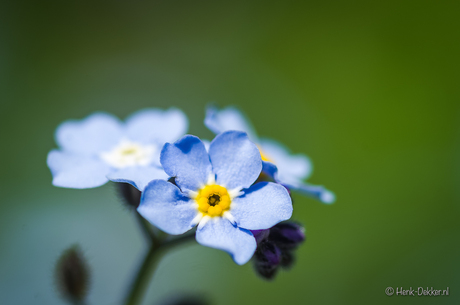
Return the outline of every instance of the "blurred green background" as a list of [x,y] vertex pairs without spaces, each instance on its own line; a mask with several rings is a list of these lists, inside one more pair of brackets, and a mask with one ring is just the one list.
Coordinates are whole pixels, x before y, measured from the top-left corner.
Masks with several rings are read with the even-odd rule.
[[[52,135],[60,122],[71,118],[80,119],[95,111],[107,111],[123,118],[142,107],[180,107],[190,118],[189,132],[211,140],[212,135],[203,125],[205,105],[212,101],[221,106],[236,105],[247,113],[261,135],[280,140],[295,152],[304,152],[314,161],[314,173],[308,182],[325,185],[337,194],[337,204],[328,206],[295,194],[294,218],[306,226],[307,240],[297,253],[297,263],[291,271],[281,272],[274,282],[263,281],[254,274],[251,265],[237,266],[224,252],[193,244],[173,250],[161,263],[151,283],[144,304],[159,304],[167,297],[182,292],[200,294],[217,304],[460,304],[460,207],[460,81],[459,1],[311,1],[307,2],[121,1],[82,2],[42,1],[2,1],[0,5],[0,167],[0,304],[64,304],[57,295],[53,277],[54,263],[64,249],[75,243],[80,244],[92,269],[90,304],[118,305],[146,247],[132,215],[122,206],[112,183],[96,189],[78,190],[54,188],[45,162],[48,151],[56,146]],[[449,297],[387,297],[384,292],[387,286],[450,288]]]

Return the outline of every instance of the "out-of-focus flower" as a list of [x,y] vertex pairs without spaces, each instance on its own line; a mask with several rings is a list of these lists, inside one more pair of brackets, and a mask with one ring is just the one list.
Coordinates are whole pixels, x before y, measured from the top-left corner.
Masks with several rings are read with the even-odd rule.
[[277,182],[284,185],[289,189],[298,191],[305,195],[316,198],[322,202],[329,204],[335,201],[335,194],[322,186],[308,184],[302,181],[311,176],[312,168],[312,164],[308,157],[302,154],[292,155],[285,146],[273,140],[260,138],[258,136],[250,122],[239,110],[233,107],[228,107],[220,110],[215,107],[211,106],[206,109],[205,125],[216,134],[229,130],[237,130],[246,132],[251,140],[259,147],[261,157],[263,161],[263,172],[271,177]]
[[167,233],[175,235],[184,233],[197,225],[196,240],[203,245],[223,250],[229,253],[237,264],[245,264],[252,256],[256,248],[256,241],[250,230],[268,229],[281,221],[291,218],[292,212],[292,202],[287,190],[279,184],[268,182],[263,182],[253,185],[262,170],[262,161],[257,146],[250,141],[245,133],[237,131],[229,131],[216,136],[210,145],[208,154],[202,141],[194,136],[187,135],[173,144],[166,143],[161,154],[161,164],[168,175],[175,178],[175,184],[162,180],[155,180],[149,183],[143,192],[138,212],[151,223]]
[[296,223],[290,222],[282,222],[267,230],[262,230],[252,231],[257,241],[257,249],[253,258],[254,267],[257,273],[264,278],[270,280],[274,278],[280,268],[288,268],[292,266],[294,259],[294,251],[305,239],[304,228]]
[[88,292],[90,275],[88,266],[78,246],[73,246],[63,252],[56,265],[55,270],[55,281],[61,295],[72,303],[78,304],[83,303],[87,296]]
[[80,121],[66,121],[57,128],[55,138],[60,150],[53,150],[48,154],[47,163],[53,176],[53,185],[61,187],[74,188],[89,188],[101,186],[109,180],[117,182],[124,182],[128,181],[141,191],[148,182],[154,179],[167,179],[168,177],[161,168],[159,157],[163,145],[168,141],[174,141],[181,137],[188,130],[188,120],[183,112],[174,108],[168,110],[150,109],[142,110],[130,116],[124,123],[114,116],[104,113],[95,113]]

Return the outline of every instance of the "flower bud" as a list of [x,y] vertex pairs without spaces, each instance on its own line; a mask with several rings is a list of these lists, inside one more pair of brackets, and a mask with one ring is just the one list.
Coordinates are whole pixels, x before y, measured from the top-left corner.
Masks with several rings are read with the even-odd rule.
[[251,231],[253,234],[255,238],[258,245],[262,243],[263,241],[267,240],[270,233],[270,229],[265,229],[267,230],[255,230]]
[[83,302],[87,296],[89,285],[89,269],[81,252],[78,246],[73,246],[66,250],[65,250],[57,262],[55,269],[55,279],[59,291],[63,297],[74,303]]
[[279,247],[283,249],[293,249],[297,247],[301,243],[305,240],[304,228],[296,223],[290,222],[283,222],[285,223],[280,223],[270,229],[269,239],[275,243]]
[[272,243],[268,241],[264,241],[260,243],[254,255],[254,267],[257,273],[264,278],[268,280],[273,279],[276,273],[281,260],[282,254],[279,248]]
[[257,248],[253,258],[253,263],[256,273],[268,280],[273,279],[280,267],[281,268],[291,268],[295,260],[294,251],[305,239],[304,229],[301,225],[291,222],[278,223],[278,224],[271,228],[266,230],[254,230],[252,232],[257,242]]
[[280,262],[280,266],[286,269],[292,268],[291,267],[294,265],[295,261],[295,256],[292,250],[286,250],[282,251],[282,254]]

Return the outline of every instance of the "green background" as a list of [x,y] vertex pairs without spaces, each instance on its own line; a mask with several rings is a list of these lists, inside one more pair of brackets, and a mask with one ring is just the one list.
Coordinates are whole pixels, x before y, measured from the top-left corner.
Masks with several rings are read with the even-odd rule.
[[[297,252],[297,262],[292,270],[281,272],[274,282],[267,282],[254,275],[251,265],[237,266],[226,253],[194,244],[176,249],[163,259],[152,281],[144,304],[158,304],[175,293],[198,293],[219,304],[460,304],[460,188],[460,143],[459,38],[460,22],[458,1],[312,1],[305,2],[125,1],[82,2],[48,1],[3,1],[0,5],[0,171],[0,304],[62,304],[53,281],[53,265],[63,250],[76,242],[81,246],[93,271],[89,304],[118,305],[146,247],[130,212],[122,206],[112,183],[96,189],[78,190],[54,188],[45,162],[48,151],[56,146],[52,135],[61,121],[82,118],[95,111],[106,111],[123,118],[141,108],[177,106],[189,115],[191,133],[211,140],[212,134],[203,126],[204,106],[213,101],[221,106],[237,105],[249,116],[260,135],[280,140],[295,153],[304,152],[314,161],[314,173],[308,182],[325,185],[337,194],[337,203],[328,206],[294,193],[294,218],[306,226],[307,240]],[[387,286],[450,288],[449,297],[387,297],[384,292]]]

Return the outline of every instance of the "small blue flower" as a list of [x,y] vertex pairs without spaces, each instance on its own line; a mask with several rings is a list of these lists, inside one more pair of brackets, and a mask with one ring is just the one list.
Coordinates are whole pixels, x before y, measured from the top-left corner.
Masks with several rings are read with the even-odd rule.
[[162,169],[159,160],[161,149],[165,142],[174,141],[179,138],[187,131],[188,125],[187,117],[180,110],[172,108],[168,110],[150,109],[142,110],[128,117],[125,123],[121,122],[118,118],[106,113],[95,113],[80,121],[73,120],[64,122],[57,128],[55,137],[60,149],[51,151],[48,155],[47,162],[53,177],[53,185],[62,187],[83,189],[101,186],[109,180],[120,182],[129,182],[142,191],[147,183],[154,179],[164,179],[168,178]]
[[302,194],[316,198],[322,202],[329,204],[335,202],[335,194],[321,186],[308,184],[302,181],[311,176],[312,168],[312,164],[308,157],[302,154],[292,155],[286,147],[276,141],[267,139],[260,139],[248,119],[236,108],[230,107],[220,110],[214,107],[208,107],[206,113],[205,124],[210,130],[216,134],[229,130],[237,130],[246,132],[251,140],[256,143],[259,148],[263,163],[263,172],[273,178],[277,182],[284,185],[288,188],[301,192]]
[[231,254],[236,264],[244,264],[253,256],[257,245],[254,237],[250,230],[268,229],[281,221],[289,219],[292,214],[292,202],[287,190],[279,184],[268,182],[253,184],[261,174],[262,162],[258,148],[250,141],[245,133],[237,131],[229,131],[216,136],[210,145],[208,153],[201,139],[189,134],[173,144],[166,143],[161,154],[161,164],[168,175],[175,178],[176,185],[163,180],[155,180],[149,183],[143,192],[138,212],[151,223],[167,233],[176,235],[184,233],[197,225],[196,238],[199,244],[223,250]]

